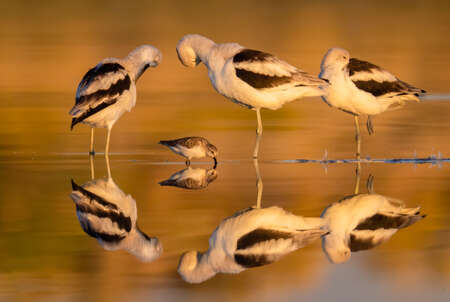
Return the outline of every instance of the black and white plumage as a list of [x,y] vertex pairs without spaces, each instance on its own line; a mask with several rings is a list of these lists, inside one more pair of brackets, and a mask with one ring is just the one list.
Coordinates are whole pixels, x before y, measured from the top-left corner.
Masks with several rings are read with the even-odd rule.
[[206,188],[210,183],[217,179],[218,174],[215,168],[210,169],[196,168],[187,167],[189,168],[184,169],[173,174],[170,178],[159,183],[162,186],[172,186],[182,188],[184,189],[197,190]]
[[374,133],[370,117],[386,111],[402,107],[406,101],[420,101],[418,97],[426,91],[420,89],[402,81],[386,70],[378,66],[371,63],[350,57],[349,52],[340,48],[331,48],[325,55],[321,64],[321,71],[318,78],[326,80],[331,84],[326,90],[328,92],[321,98],[329,105],[335,107],[343,111],[354,115],[357,135],[358,149],[357,154],[359,157],[360,149],[360,142],[358,118],[361,115],[368,115],[367,128],[370,134]]
[[177,44],[177,54],[182,64],[189,67],[193,67],[203,62],[207,68],[211,83],[216,91],[236,103],[250,109],[256,110],[258,123],[257,140],[253,156],[258,157],[259,143],[262,132],[260,109],[265,108],[275,110],[280,108],[286,103],[308,96],[320,96],[324,94],[322,88],[327,85],[326,81],[317,78],[279,59],[273,55],[261,51],[248,49],[236,43],[217,44],[208,38],[196,34],[184,36]]
[[307,218],[294,215],[278,207],[270,207],[268,208],[249,208],[238,212],[222,221],[210,237],[208,251],[202,253],[195,251],[191,251],[182,255],[178,266],[178,272],[185,281],[191,283],[201,283],[211,278],[218,273],[239,273],[249,268],[265,265],[275,262],[285,255],[305,246],[328,232],[322,229],[324,220],[318,218]]
[[324,210],[321,216],[326,221],[326,227],[330,233],[322,238],[322,247],[330,262],[335,263],[342,263],[348,261],[351,256],[351,252],[370,249],[375,247],[387,241],[400,229],[405,228],[426,217],[420,213],[420,207],[412,208],[406,208],[403,201],[388,197],[376,194],[358,194],[342,199],[342,200],[332,204]]
[[109,141],[111,129],[115,123],[126,111],[130,111],[136,105],[136,83],[139,78],[148,67],[156,67],[162,59],[162,55],[158,49],[149,45],[144,45],[135,49],[126,57],[122,59],[110,58],[105,59],[85,74],[77,88],[75,104],[69,113],[72,116],[71,129],[80,122],[88,125],[92,128],[91,133],[91,141],[90,152],[93,153],[93,128],[108,128],[108,133],[105,154],[109,153]]
[[194,158],[198,158],[209,157],[213,158],[214,162],[214,168],[217,164],[217,159],[218,151],[217,147],[212,144],[206,139],[202,137],[197,137],[185,137],[177,139],[171,140],[162,140],[158,143],[166,146],[173,152],[182,156],[186,158],[186,165],[190,166],[190,160]]
[[141,231],[137,224],[137,210],[136,203],[131,195],[126,195],[115,183],[111,178],[106,179],[98,179],[90,181],[80,186],[72,180],[72,190],[71,197],[76,206],[76,211],[78,219],[83,230],[90,236],[96,238],[100,245],[106,250],[125,250],[132,254],[144,262],[149,262],[159,258],[163,250],[162,245],[157,237],[150,237]]

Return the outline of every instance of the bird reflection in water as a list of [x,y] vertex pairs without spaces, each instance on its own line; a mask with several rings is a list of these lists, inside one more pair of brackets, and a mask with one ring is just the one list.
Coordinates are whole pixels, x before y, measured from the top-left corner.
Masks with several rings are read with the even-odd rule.
[[278,261],[283,256],[307,245],[328,232],[323,229],[323,220],[319,218],[308,218],[295,215],[275,206],[266,208],[260,208],[262,189],[262,181],[260,177],[259,168],[255,159],[255,167],[258,179],[257,186],[258,190],[257,205],[240,211],[222,221],[212,234],[209,240],[209,249],[205,252],[192,251],[184,253],[179,260],[178,272],[185,281],[191,283],[201,283],[211,278],[218,273],[239,273],[249,268],[265,265]]
[[193,168],[189,166],[189,167],[179,171],[173,174],[170,178],[159,183],[162,186],[172,186],[182,188],[184,189],[197,190],[206,188],[210,183],[217,179],[218,173],[214,165],[214,168],[207,169],[201,168]]
[[94,179],[93,158],[91,155],[91,172],[92,180],[82,185],[77,184],[72,179],[72,190],[71,197],[76,206],[76,213],[82,229],[90,236],[96,238],[100,245],[106,250],[112,251],[117,250],[125,250],[144,262],[154,261],[161,256],[163,250],[162,245],[157,237],[150,237],[140,230],[137,224],[137,211],[136,202],[131,195],[127,195],[119,188],[110,175],[109,161],[107,160],[108,178]]
[[427,216],[420,213],[420,207],[410,208],[406,208],[403,201],[393,198],[373,193],[373,177],[370,175],[367,183],[368,190],[368,194],[358,194],[358,190],[360,177],[360,166],[358,166],[356,174],[356,181],[355,194],[344,198],[341,200],[332,204],[325,209],[321,216],[326,222],[327,227],[330,233],[322,238],[322,247],[325,254],[332,263],[343,263],[349,260],[352,252],[371,249],[387,241],[400,229],[408,227]]

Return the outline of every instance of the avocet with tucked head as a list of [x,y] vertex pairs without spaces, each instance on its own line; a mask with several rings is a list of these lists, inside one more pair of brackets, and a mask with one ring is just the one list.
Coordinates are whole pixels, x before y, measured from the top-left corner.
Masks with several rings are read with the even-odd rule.
[[356,129],[357,151],[357,157],[360,157],[360,137],[358,116],[363,115],[368,115],[367,123],[367,127],[369,134],[373,134],[373,129],[370,117],[386,111],[402,107],[406,101],[420,101],[418,97],[426,91],[415,87],[400,80],[389,72],[374,64],[354,58],[350,58],[349,52],[340,48],[331,48],[325,55],[321,64],[321,70],[319,78],[329,81],[330,85],[327,90],[327,94],[322,97],[327,104],[348,113],[354,115]]
[[232,101],[249,109],[256,110],[258,123],[256,143],[253,156],[257,158],[258,154],[260,138],[263,130],[260,113],[261,107],[274,110],[281,108],[286,103],[306,96],[320,96],[324,94],[322,86],[327,85],[326,81],[317,78],[285,62],[270,54],[256,50],[247,49],[236,43],[217,44],[208,38],[195,34],[191,34],[183,37],[178,43],[176,50],[182,64],[189,67],[194,67],[202,61],[207,68],[209,77],[213,86],[218,92]]
[[94,155],[94,128],[108,128],[105,155],[108,155],[111,129],[115,123],[126,111],[130,111],[136,105],[136,82],[143,73],[149,67],[155,67],[161,62],[162,56],[161,52],[155,47],[148,45],[143,45],[132,51],[128,56],[123,59],[109,58],[105,59],[85,74],[78,87],[76,94],[76,101],[74,106],[69,113],[72,117],[71,129],[80,122],[91,126],[91,136],[90,153]]
[[317,217],[309,218],[294,215],[278,207],[260,208],[255,207],[242,210],[227,218],[218,226],[209,239],[209,250],[203,253],[192,251],[186,253],[181,256],[178,268],[178,272],[184,280],[190,283],[201,283],[211,278],[218,273],[239,273],[249,268],[265,265],[278,261],[282,257],[313,242],[328,232],[323,229],[323,220]]
[[321,217],[325,220],[326,226],[330,233],[322,238],[322,247],[330,262],[335,263],[342,263],[348,261],[351,256],[351,252],[355,252],[370,249],[375,247],[390,239],[399,229],[405,228],[426,217],[420,213],[420,207],[412,208],[406,208],[402,201],[388,197],[376,194],[360,194],[351,196],[332,204],[324,210]]

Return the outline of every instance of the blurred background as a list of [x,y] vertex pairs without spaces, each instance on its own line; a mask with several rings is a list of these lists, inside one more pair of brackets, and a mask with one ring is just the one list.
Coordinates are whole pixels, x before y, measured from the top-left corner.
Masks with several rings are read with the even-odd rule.
[[[264,50],[310,73],[319,74],[321,58],[330,47],[344,47],[354,57],[372,62],[392,72],[404,81],[428,91],[432,100],[409,104],[400,110],[385,113],[374,118],[375,134],[369,137],[363,127],[362,156],[375,158],[450,157],[449,87],[450,59],[450,1],[127,1],[3,1],[0,5],[0,190],[0,301],[76,301],[83,299],[102,301],[143,300],[164,301],[214,299],[222,301],[235,300],[281,301],[343,299],[431,301],[448,301],[450,280],[449,165],[423,165],[363,164],[361,183],[362,192],[368,175],[375,175],[375,192],[403,200],[410,206],[420,205],[428,217],[410,228],[399,232],[387,243],[373,250],[355,254],[347,264],[331,265],[322,253],[319,242],[292,254],[272,265],[247,271],[239,275],[220,275],[201,285],[194,286],[184,283],[175,272],[179,256],[186,250],[207,250],[209,235],[224,218],[254,203],[256,196],[255,173],[251,160],[256,126],[255,113],[237,106],[215,92],[211,86],[204,65],[189,70],[178,62],[174,46],[187,33],[199,33],[217,42],[235,42],[250,48]],[[82,183],[89,180],[89,127],[80,124],[71,132],[68,112],[74,103],[76,87],[86,71],[106,57],[123,57],[140,44],[152,44],[163,52],[163,63],[155,69],[148,69],[137,84],[137,106],[116,123],[111,138],[111,161],[113,178],[122,190],[136,198],[141,229],[163,241],[165,253],[154,263],[144,264],[125,252],[107,252],[81,230],[70,195],[70,178]],[[277,160],[320,159],[327,153],[329,158],[352,158],[355,148],[352,116],[329,107],[317,97],[289,103],[277,111],[262,110],[264,130],[260,152],[260,165],[264,183],[263,206],[277,205],[298,215],[318,216],[327,205],[353,193],[355,168],[352,164],[330,165],[326,170],[319,164],[287,164]],[[204,190],[194,191],[161,187],[157,184],[184,167],[183,160],[157,144],[158,140],[176,138],[191,135],[205,136],[220,149],[218,179]],[[101,154],[96,157],[96,177],[106,176],[105,161]],[[96,151],[103,151],[107,131],[96,130]]]

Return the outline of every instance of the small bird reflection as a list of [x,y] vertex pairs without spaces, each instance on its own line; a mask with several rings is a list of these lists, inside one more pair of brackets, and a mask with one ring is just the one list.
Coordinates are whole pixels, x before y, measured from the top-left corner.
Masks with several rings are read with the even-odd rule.
[[[355,188],[355,195],[352,195],[332,204],[325,209],[321,216],[326,222],[327,227],[330,233],[322,238],[322,247],[325,254],[332,263],[343,263],[349,260],[352,252],[371,249],[387,241],[400,229],[408,227],[427,216],[420,213],[420,207],[410,208],[406,208],[403,201],[393,198],[373,193],[373,178],[369,176],[368,186],[369,194],[358,194]],[[357,171],[357,177],[359,177],[359,171]],[[357,179],[357,186],[359,183],[359,179]]]
[[161,256],[163,250],[162,245],[157,237],[150,237],[139,229],[137,222],[137,211],[136,202],[131,195],[126,195],[117,185],[111,177],[100,179],[94,179],[82,185],[78,185],[72,180],[72,190],[71,197],[76,206],[76,213],[81,226],[84,232],[90,236],[96,238],[100,245],[106,250],[112,251],[117,250],[125,250],[144,262],[154,261]]
[[206,169],[202,168],[193,168],[189,166],[189,167],[179,171],[173,174],[170,178],[159,183],[162,186],[173,186],[185,189],[196,190],[203,189],[207,187],[210,183],[217,179],[218,173],[215,168]]
[[183,254],[180,259],[178,267],[178,272],[185,281],[191,283],[201,283],[213,277],[218,273],[239,273],[249,268],[266,265],[277,261],[283,256],[309,244],[327,233],[324,228],[324,220],[320,218],[308,218],[295,215],[275,206],[261,209],[262,182],[257,161],[254,161],[257,177],[257,206],[242,210],[223,220],[210,237],[209,242],[209,248],[206,252],[190,251]]

